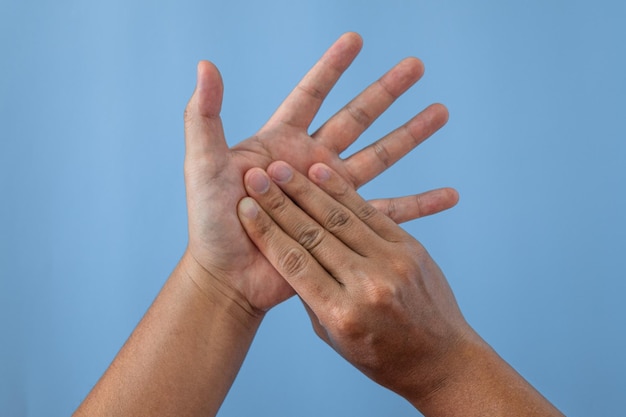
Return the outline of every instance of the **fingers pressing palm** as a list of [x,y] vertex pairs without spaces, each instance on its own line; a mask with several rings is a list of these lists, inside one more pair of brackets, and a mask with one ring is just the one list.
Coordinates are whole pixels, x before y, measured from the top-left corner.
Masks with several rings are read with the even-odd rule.
[[[344,107],[312,134],[307,131],[326,96],[360,51],[362,43],[358,35],[349,32],[338,39],[284,101],[263,128],[254,136],[228,149],[219,116],[223,89],[219,71],[209,62],[199,63],[198,84],[186,110],[186,153],[185,170],[189,214],[190,250],[197,261],[219,280],[235,289],[254,308],[265,310],[294,294],[292,290],[250,241],[241,226],[236,214],[237,203],[245,194],[242,179],[245,172],[254,166],[265,168],[274,160],[284,160],[305,174],[313,163],[323,162],[331,166],[356,188],[371,180],[443,126],[449,117],[444,106],[432,105],[403,125],[379,140],[345,159],[339,155],[358,138],[393,102],[423,75],[423,64],[413,57],[403,60]],[[451,188],[422,194],[420,198],[376,201],[376,207],[388,214],[401,213],[396,220],[403,221],[444,210],[454,205],[458,199],[456,193]]]

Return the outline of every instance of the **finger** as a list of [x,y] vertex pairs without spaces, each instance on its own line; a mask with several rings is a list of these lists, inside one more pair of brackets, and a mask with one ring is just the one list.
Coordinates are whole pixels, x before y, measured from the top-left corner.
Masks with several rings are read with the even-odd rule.
[[363,41],[357,33],[346,33],[339,38],[324,54],[279,107],[264,128],[269,128],[277,124],[285,124],[307,130],[325,98],[342,74],[349,66],[360,51]]
[[[318,188],[304,176],[284,162],[279,162],[269,165],[267,173],[258,168],[251,169],[244,175],[244,183],[248,192],[284,231],[308,251],[336,278],[343,272],[341,268],[359,258],[356,254],[363,254],[365,250],[373,247],[372,241],[377,237],[367,226],[358,223],[358,219],[351,212]],[[365,240],[373,240],[365,244]]]
[[339,283],[322,267],[310,253],[281,229],[275,222],[257,203],[253,198],[245,197],[239,202],[238,213],[241,224],[250,238],[265,257],[306,303],[314,309],[321,308],[324,302],[333,298],[341,288]]
[[222,122],[220,116],[223,94],[223,84],[218,69],[211,63],[207,61],[202,61],[198,64],[197,73],[197,81],[196,88],[185,110],[186,157],[220,157],[229,150],[225,140]]
[[[363,224],[367,224],[370,229],[378,236],[383,238],[388,241],[393,241],[405,237],[406,233],[390,218],[375,208],[367,202],[354,190],[352,186],[331,168],[321,163],[317,163],[312,166],[309,171],[309,177],[317,186],[331,197],[353,212]],[[371,244],[371,241],[367,241],[363,244]]]
[[451,188],[442,188],[415,195],[394,198],[370,200],[368,203],[391,219],[397,224],[438,213],[448,209],[456,205],[459,199],[458,192]]
[[[286,232],[297,240],[311,252],[310,246],[327,246],[326,250],[313,253],[319,263],[328,268],[338,265],[333,255],[338,251],[346,250],[339,245],[334,245],[332,236],[360,256],[367,256],[376,251],[376,243],[381,239],[350,210],[316,186],[306,177],[284,162],[279,161],[271,164],[267,167],[267,172],[272,179],[281,188],[274,190],[271,186],[266,197],[254,196],[259,202]],[[309,216],[319,224],[319,229],[311,229],[307,226],[303,227],[304,221],[298,214],[283,209],[278,206],[286,200],[291,204],[291,200],[300,207],[303,215]],[[321,240],[325,238],[329,240],[325,245]],[[280,197],[283,192],[290,198]],[[341,262],[350,262],[351,258],[347,258]],[[342,263],[340,267],[345,267],[347,263]]]
[[434,104],[427,108],[404,125],[367,147],[351,156],[345,160],[345,167],[353,179],[357,188],[371,180],[384,171],[429,137],[444,125],[448,119],[447,109],[442,104]]
[[360,94],[324,124],[313,136],[338,154],[342,152],[360,136],[395,100],[420,79],[424,72],[424,67],[421,61],[415,58],[407,58],[398,64]]

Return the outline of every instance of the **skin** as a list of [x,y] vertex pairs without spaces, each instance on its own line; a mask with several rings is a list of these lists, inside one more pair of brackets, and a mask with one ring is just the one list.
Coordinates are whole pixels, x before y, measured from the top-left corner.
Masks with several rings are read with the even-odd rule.
[[[231,148],[227,146],[220,118],[223,87],[217,67],[207,61],[199,63],[196,89],[185,110],[185,177],[188,210],[189,242],[183,257],[146,314],[103,376],[76,412],[75,416],[172,416],[204,416],[216,414],[238,371],[266,311],[295,293],[293,288],[249,239],[237,217],[237,204],[247,194],[242,178],[249,169],[256,167],[264,169],[276,160],[288,161],[294,169],[305,173],[313,164],[322,162],[332,167],[354,189],[371,180],[445,124],[448,114],[444,106],[433,105],[373,144],[346,158],[338,156],[400,95],[423,75],[423,64],[413,57],[403,60],[349,103],[314,133],[308,133],[309,126],[327,94],[358,53],[362,44],[359,35],[348,33],[339,38],[295,88],[265,125],[252,137]],[[446,188],[408,197],[371,201],[372,205],[391,220],[400,222],[439,212],[455,205],[459,197],[454,190]]]
[[306,306],[316,333],[340,354],[370,378],[404,397],[426,416],[562,416],[562,414],[493,351],[473,330],[464,319],[444,275],[420,243],[387,217],[360,198],[353,188],[338,172],[323,164],[315,164],[309,171],[309,179],[284,162],[274,162],[264,171],[258,168],[247,171],[245,182],[249,197],[243,198],[238,207],[240,219],[252,241],[296,291]]

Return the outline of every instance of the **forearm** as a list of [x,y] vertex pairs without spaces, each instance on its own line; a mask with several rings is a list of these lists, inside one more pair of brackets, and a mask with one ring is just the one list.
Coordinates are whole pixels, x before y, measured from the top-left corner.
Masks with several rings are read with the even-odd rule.
[[405,397],[427,417],[444,417],[515,416],[564,416],[560,412],[509,365],[490,347],[489,347],[477,334],[471,342],[464,344],[464,348],[449,359],[442,365],[446,370],[432,387],[429,395],[407,396]]
[[192,278],[205,273],[186,253],[148,311],[107,371],[74,415],[141,416],[204,416],[215,415],[228,391],[244,359],[261,319],[246,312],[230,297],[215,287],[207,286],[201,291]]
[[308,308],[317,334],[370,378],[407,399],[427,417],[540,416],[563,416],[503,360],[470,328],[461,313],[445,276],[424,248],[412,237],[362,199],[337,172],[322,164],[312,165],[307,178],[282,161],[275,161],[265,171],[255,167],[246,173],[244,181],[249,197],[242,199],[238,207],[239,218],[252,241],[296,291]]

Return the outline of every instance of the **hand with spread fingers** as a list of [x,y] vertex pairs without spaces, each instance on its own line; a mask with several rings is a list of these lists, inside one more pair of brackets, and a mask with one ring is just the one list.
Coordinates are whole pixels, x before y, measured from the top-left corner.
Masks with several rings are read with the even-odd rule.
[[[293,290],[247,236],[237,216],[237,204],[246,194],[242,178],[253,167],[265,168],[277,159],[286,161],[303,174],[315,163],[323,162],[334,169],[353,190],[369,181],[418,145],[447,122],[447,110],[442,105],[432,105],[381,139],[346,158],[339,157],[394,101],[421,77],[424,67],[415,57],[403,60],[366,89],[313,133],[309,133],[310,124],[328,93],[359,52],[362,42],[358,35],[348,32],[337,40],[306,75],[257,134],[233,147],[228,148],[220,118],[223,90],[220,74],[212,63],[199,63],[196,89],[185,110],[185,180],[187,196],[189,239],[187,250],[148,311],[107,371],[76,412],[76,416],[111,416],[158,415],[199,416],[215,415],[234,380],[266,311],[294,294]],[[444,187],[417,196],[378,200],[371,202],[389,222],[401,222],[445,210],[457,203],[457,191]]]
[[316,333],[339,353],[369,377],[404,397],[427,416],[500,416],[562,415],[498,356],[469,326],[462,315],[444,275],[423,247],[400,227],[361,198],[339,173],[324,164],[315,164],[310,169],[307,177],[285,162],[274,162],[265,171],[259,168],[248,170],[244,180],[249,196],[240,201],[238,211],[241,222],[254,243],[299,295],[309,312]]
[[[252,137],[228,149],[219,117],[222,94],[222,82],[216,68],[208,62],[199,64],[198,85],[186,109],[186,155],[185,164],[190,236],[188,251],[192,258],[233,296],[241,298],[240,303],[254,313],[265,311],[294,293],[246,237],[234,211],[237,203],[245,194],[241,179],[246,171],[253,167],[265,168],[274,160],[287,160],[297,171],[306,172],[313,163],[322,162],[332,167],[355,189],[372,179],[406,154],[445,124],[448,116],[446,108],[438,104],[428,107],[405,124],[374,143],[344,159],[339,156],[380,115],[404,92],[423,75],[423,64],[413,57],[403,60],[366,89],[312,134],[307,131],[325,97],[361,49],[361,38],[353,33],[347,33],[336,42],[302,80],[266,124]],[[458,197],[456,191],[445,187],[415,197],[373,201],[373,205],[399,222],[438,212],[456,204]],[[213,285],[200,280],[198,286]]]

